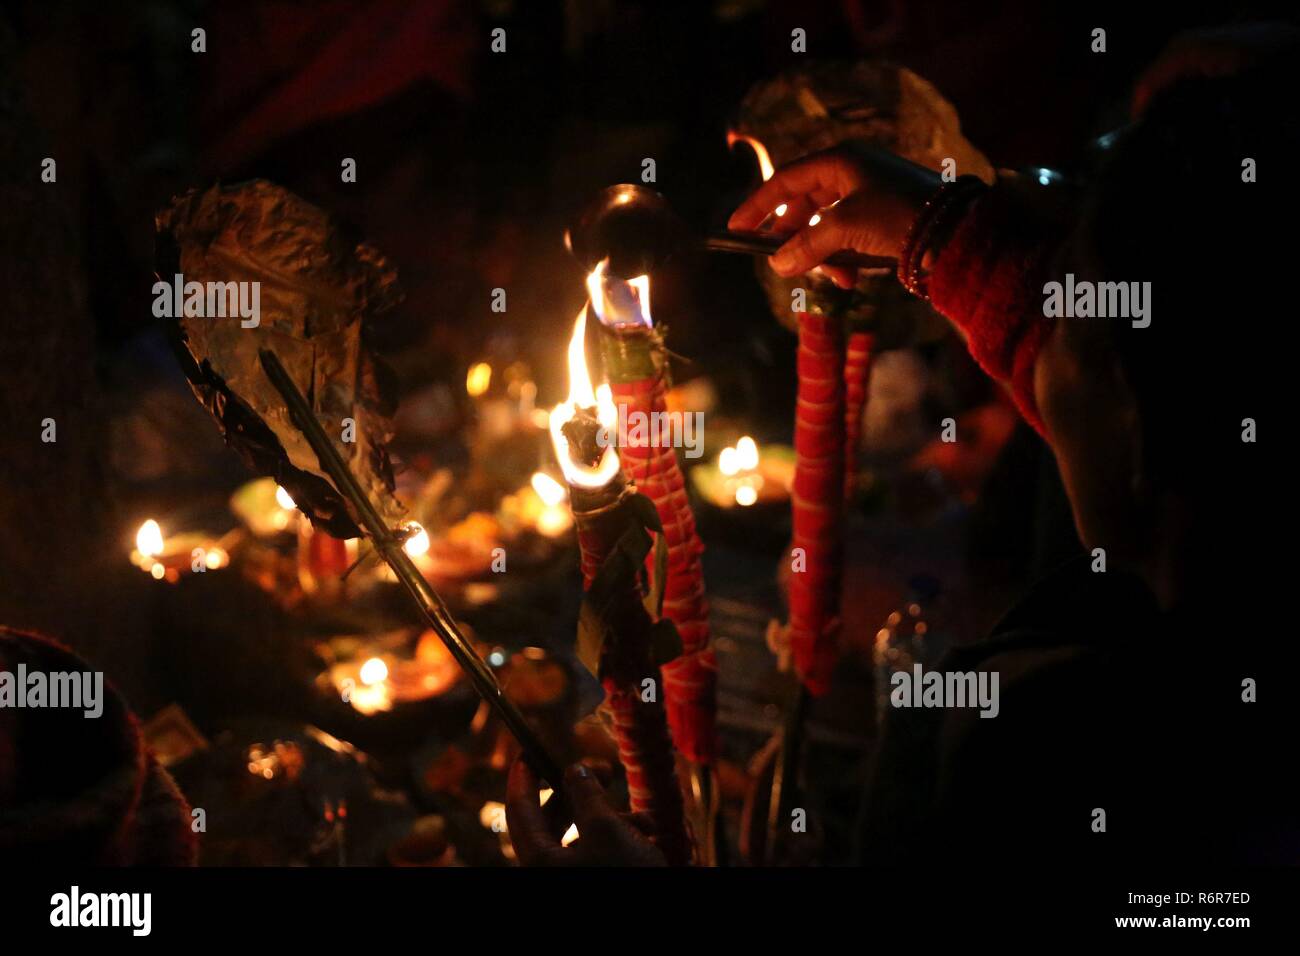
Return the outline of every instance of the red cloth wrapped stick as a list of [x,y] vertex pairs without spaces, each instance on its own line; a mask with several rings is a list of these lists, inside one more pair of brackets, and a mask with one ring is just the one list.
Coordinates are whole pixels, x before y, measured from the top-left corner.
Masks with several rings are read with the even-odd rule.
[[796,466],[792,498],[793,529],[789,635],[796,670],[810,694],[820,696],[828,690],[835,661],[841,588],[845,429],[845,339],[840,319],[802,312],[798,316],[799,340],[797,359],[798,380],[795,425]]
[[866,405],[874,336],[868,332],[856,331],[849,335],[846,348],[844,370],[845,400],[845,499],[849,498],[852,494],[856,472],[856,461],[862,418]]
[[[703,545],[697,533],[679,462],[665,435],[660,442],[646,430],[639,432],[632,426],[620,450],[624,473],[654,503],[664,530],[667,549],[667,568],[662,615],[674,623],[682,640],[682,655],[663,666],[665,704],[672,733],[678,749],[690,760],[703,765],[711,765],[716,754],[716,656],[709,640],[708,608],[701,564]],[[635,422],[634,413],[644,413],[646,422],[667,421],[666,417],[655,419],[651,415],[666,412],[666,390],[662,375],[622,382],[611,374],[611,387],[616,405],[625,410],[626,420]],[[654,559],[653,551],[646,561],[652,567]]]
[[[673,746],[660,693],[663,679],[653,660],[650,635],[651,620],[643,605],[640,584],[630,575],[624,593],[617,595],[610,616],[614,623],[614,637],[601,649],[600,678],[607,696],[606,703],[613,717],[614,735],[627,778],[632,812],[648,813],[659,847],[671,865],[688,865],[693,854],[685,823],[683,799],[676,773]],[[579,541],[584,588],[589,590],[597,573],[632,520],[637,520],[626,504],[633,491],[619,475],[611,485],[594,492],[571,488],[573,512]],[[656,692],[652,700],[642,700],[643,681],[653,679]]]

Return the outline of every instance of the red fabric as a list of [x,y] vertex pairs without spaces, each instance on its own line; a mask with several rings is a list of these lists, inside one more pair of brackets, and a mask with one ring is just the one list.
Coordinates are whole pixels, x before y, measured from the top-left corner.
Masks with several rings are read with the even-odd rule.
[[866,405],[874,336],[867,332],[854,332],[849,335],[844,366],[845,400],[845,499],[851,495],[856,474],[857,454],[861,431],[862,418]]
[[199,126],[213,138],[206,151],[209,168],[227,170],[256,155],[273,142],[314,124],[365,109],[425,80],[464,99],[471,94],[471,68],[476,48],[486,49],[489,38],[475,29],[471,6],[457,0],[319,0],[310,4],[295,0],[258,0],[254,3],[227,0],[211,7],[206,53],[193,55],[209,58]]
[[1043,314],[1043,287],[1049,262],[1058,247],[1059,233],[1036,219],[1009,195],[1005,185],[997,185],[975,198],[936,259],[927,282],[932,305],[966,333],[969,352],[989,375],[1009,384],[1014,402],[1028,423],[1047,437],[1034,394],[1034,367],[1039,352],[1053,326]]
[[[657,688],[665,684],[658,669],[654,667],[648,646],[650,619],[643,606],[640,589],[633,580],[626,595],[622,595],[623,611],[613,611],[624,625],[611,643],[604,646],[599,670],[607,706],[613,718],[613,733],[627,778],[631,811],[649,815],[658,845],[671,865],[686,865],[691,859],[691,847],[685,824],[684,803],[676,772],[673,745],[661,694],[652,701],[641,700],[642,680],[652,678]],[[617,542],[625,512],[619,511],[588,519],[580,511],[575,514],[585,590],[589,588],[597,572]]]
[[798,560],[797,549],[802,549],[804,568],[792,570],[790,588],[790,637],[795,667],[809,692],[818,697],[828,690],[835,661],[842,573],[842,523],[844,486],[845,410],[844,384],[845,342],[840,320],[820,315],[799,313],[798,377],[795,428],[796,465],[792,497],[792,560]]
[[[668,553],[663,613],[676,626],[684,647],[681,656],[663,667],[665,705],[676,746],[690,761],[708,765],[716,756],[716,655],[709,642],[708,608],[701,564],[703,545],[697,533],[682,473],[673,447],[655,447],[647,427],[645,444],[628,442],[622,435],[620,452],[624,473],[655,505],[664,530]],[[662,378],[610,384],[616,404],[624,408],[627,420],[637,413],[666,412],[666,390]],[[648,567],[653,568],[653,552],[647,559]]]

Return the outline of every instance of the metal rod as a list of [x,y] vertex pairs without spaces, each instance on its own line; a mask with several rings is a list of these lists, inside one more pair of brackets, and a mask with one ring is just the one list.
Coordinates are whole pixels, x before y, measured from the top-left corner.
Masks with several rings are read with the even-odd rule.
[[362,524],[370,534],[376,548],[416,603],[433,630],[437,633],[469,678],[479,695],[493,707],[521,745],[524,758],[533,770],[561,796],[563,780],[559,764],[552,758],[514,703],[506,697],[494,674],[460,631],[447,607],[402,548],[321,426],[306,399],[273,351],[262,349],[259,354],[264,371],[286,402],[293,422],[311,445],[322,468],[330,475],[338,489],[355,507]]
[[[789,239],[789,235],[733,231],[711,233],[705,240],[706,247],[713,251],[764,256],[770,256]],[[825,260],[825,264],[893,272],[896,265],[895,260],[885,257],[864,255],[850,250],[842,250],[833,254]]]

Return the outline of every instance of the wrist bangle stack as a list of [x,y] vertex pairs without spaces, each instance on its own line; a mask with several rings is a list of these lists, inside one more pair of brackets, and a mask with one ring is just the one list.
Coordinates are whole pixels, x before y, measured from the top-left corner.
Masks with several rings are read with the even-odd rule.
[[898,258],[897,277],[901,285],[911,293],[928,301],[929,296],[922,268],[926,253],[949,231],[966,207],[969,200],[988,187],[975,175],[964,175],[953,181],[947,182],[927,200],[911,226]]

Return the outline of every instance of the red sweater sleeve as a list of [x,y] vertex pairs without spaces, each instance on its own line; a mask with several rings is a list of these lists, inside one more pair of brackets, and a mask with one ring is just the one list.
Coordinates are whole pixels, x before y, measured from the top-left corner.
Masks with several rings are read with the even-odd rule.
[[1048,266],[1059,247],[1065,230],[1034,215],[1005,183],[998,184],[975,197],[934,262],[927,281],[931,304],[965,333],[969,351],[983,369],[993,377],[1010,385],[1012,397],[1023,416],[1045,439],[1046,434],[1034,395],[1034,365],[1053,323],[1043,315],[1043,286]]

